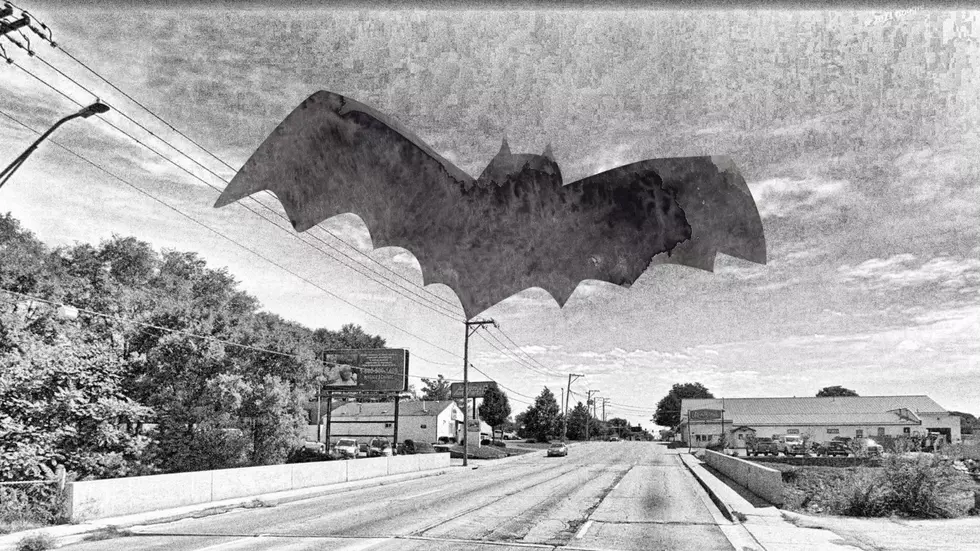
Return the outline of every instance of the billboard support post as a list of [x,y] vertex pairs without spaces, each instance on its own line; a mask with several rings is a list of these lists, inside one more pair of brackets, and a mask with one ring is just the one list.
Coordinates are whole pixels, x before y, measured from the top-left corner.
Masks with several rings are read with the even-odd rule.
[[399,407],[400,395],[395,393],[394,400],[394,417],[393,430],[393,443],[392,441],[393,451],[397,450],[398,438],[398,429]]
[[329,452],[330,442],[330,427],[331,423],[332,401],[332,392],[327,391],[327,410],[326,417],[325,440],[325,444]]

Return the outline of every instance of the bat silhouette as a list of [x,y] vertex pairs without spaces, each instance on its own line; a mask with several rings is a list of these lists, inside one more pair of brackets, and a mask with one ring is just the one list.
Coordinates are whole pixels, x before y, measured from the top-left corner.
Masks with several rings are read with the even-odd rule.
[[506,142],[477,179],[459,169],[394,120],[361,103],[331,92],[319,91],[301,103],[255,151],[219,197],[214,207],[221,207],[260,191],[271,190],[281,202],[295,230],[302,232],[337,214],[356,213],[368,227],[375,247],[396,246],[409,250],[419,260],[425,284],[442,283],[456,290],[468,319],[511,295],[531,287],[544,288],[563,306],[580,281],[591,279],[629,286],[653,263],[674,263],[712,271],[717,251],[761,264],[766,262],[765,238],[759,214],[745,181],[728,157],[692,157],[648,160],[625,165],[564,185],[549,144],[542,155],[512,154]]

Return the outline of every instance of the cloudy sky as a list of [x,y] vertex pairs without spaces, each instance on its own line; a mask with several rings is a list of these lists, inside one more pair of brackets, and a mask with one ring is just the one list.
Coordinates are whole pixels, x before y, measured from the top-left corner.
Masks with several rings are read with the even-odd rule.
[[[104,117],[70,122],[54,138],[122,179],[113,177],[47,142],[0,192],[0,211],[10,212],[51,246],[132,234],[157,246],[197,251],[214,266],[226,266],[268,310],[313,327],[336,328],[351,321],[413,352],[412,375],[462,377],[463,312],[450,288],[426,286],[411,251],[372,248],[370,236],[356,215],[339,215],[300,237],[238,206],[212,209],[219,190],[291,109],[319,89],[343,94],[390,114],[471,175],[477,176],[507,137],[513,152],[540,153],[549,141],[567,182],[621,164],[650,158],[730,154],[749,183],[764,221],[770,262],[760,266],[720,255],[714,274],[677,266],[653,266],[629,289],[584,281],[562,310],[542,289],[527,290],[482,313],[501,324],[470,339],[473,366],[510,390],[518,411],[546,385],[557,393],[570,372],[586,375],[572,385],[575,403],[591,388],[610,399],[606,412],[648,425],[656,403],[673,383],[700,381],[720,397],[811,396],[824,386],[840,384],[866,395],[928,394],[945,407],[980,414],[976,381],[980,378],[980,156],[980,24],[976,13],[911,10],[884,12],[748,11],[378,11],[249,5],[248,9],[209,9],[186,4],[135,9],[106,3],[66,9],[56,3],[20,2],[51,28],[60,46],[222,160],[203,152],[67,56],[34,37],[34,59],[7,41],[3,45],[17,65],[0,64],[0,110],[39,130],[94,99],[87,87],[115,109]],[[8,162],[37,135],[0,115],[0,164]],[[108,120],[177,164],[112,129]],[[61,91],[67,98],[19,69],[18,64]],[[259,195],[261,202],[281,212],[278,201]],[[186,160],[161,137],[208,168]]]

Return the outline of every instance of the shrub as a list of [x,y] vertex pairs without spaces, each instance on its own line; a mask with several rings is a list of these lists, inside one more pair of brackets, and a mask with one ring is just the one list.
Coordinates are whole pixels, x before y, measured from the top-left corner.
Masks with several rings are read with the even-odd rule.
[[890,493],[890,505],[895,512],[917,518],[952,518],[966,514],[972,504],[965,507],[955,501],[956,496],[967,491],[969,487],[967,476],[955,471],[950,460],[931,454],[912,456],[891,456],[884,462],[883,476]]
[[0,533],[9,532],[41,525],[60,524],[68,522],[68,509],[67,492],[59,489],[55,484],[41,484],[10,487],[0,487]]
[[24,537],[18,543],[16,549],[18,551],[44,551],[55,548],[54,540],[48,534],[39,533]]
[[506,443],[502,441],[495,441],[491,443],[493,444],[491,445],[502,448],[506,448]]
[[325,461],[333,459],[327,452],[320,451],[304,447],[299,448],[294,448],[289,454],[286,459],[286,464]]

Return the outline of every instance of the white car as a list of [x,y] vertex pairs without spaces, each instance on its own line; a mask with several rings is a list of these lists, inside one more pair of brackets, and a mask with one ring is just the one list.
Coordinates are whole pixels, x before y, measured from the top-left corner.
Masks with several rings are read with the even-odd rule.
[[351,459],[357,458],[359,450],[359,447],[357,441],[353,439],[339,439],[333,447],[337,456],[344,459],[350,458]]

